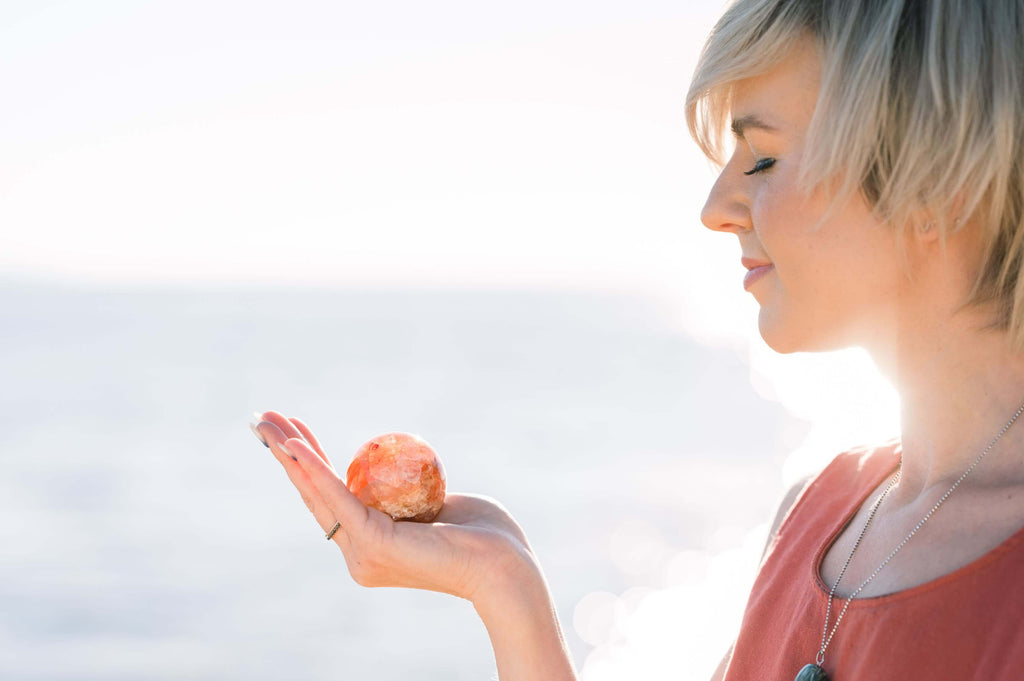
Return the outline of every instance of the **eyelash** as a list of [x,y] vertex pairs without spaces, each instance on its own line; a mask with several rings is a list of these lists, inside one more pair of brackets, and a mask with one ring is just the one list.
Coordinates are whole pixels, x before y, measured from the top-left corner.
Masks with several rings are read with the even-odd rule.
[[776,160],[771,158],[765,158],[757,161],[754,167],[748,171],[744,171],[744,175],[751,175],[762,172],[772,167]]

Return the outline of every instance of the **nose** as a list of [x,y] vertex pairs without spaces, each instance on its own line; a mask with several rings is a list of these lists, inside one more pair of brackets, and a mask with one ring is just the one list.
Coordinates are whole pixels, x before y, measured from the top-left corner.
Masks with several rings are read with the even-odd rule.
[[749,208],[750,202],[742,180],[744,176],[734,168],[731,160],[722,170],[709,193],[701,212],[701,221],[708,228],[715,231],[738,233],[752,229],[752,225]]

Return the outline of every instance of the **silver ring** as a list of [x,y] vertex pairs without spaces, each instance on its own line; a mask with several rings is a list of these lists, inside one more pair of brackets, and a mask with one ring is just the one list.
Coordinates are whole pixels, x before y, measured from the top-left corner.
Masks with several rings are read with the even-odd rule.
[[331,529],[326,535],[326,540],[331,540],[335,534],[341,527],[340,522],[336,522],[334,526]]

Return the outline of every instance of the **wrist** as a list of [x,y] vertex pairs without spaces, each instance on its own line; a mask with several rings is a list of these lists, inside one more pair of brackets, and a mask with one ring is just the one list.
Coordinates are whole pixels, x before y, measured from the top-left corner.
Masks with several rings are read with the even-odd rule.
[[477,612],[486,623],[488,618],[504,610],[510,603],[527,598],[537,599],[541,597],[548,597],[547,586],[540,566],[532,552],[526,546],[514,545],[500,552],[491,565],[484,571],[484,575],[469,598]]
[[493,577],[489,587],[472,602],[487,630],[494,650],[496,664],[501,681],[534,681],[542,679],[546,681],[575,681],[576,677],[552,597],[539,565],[530,554]]

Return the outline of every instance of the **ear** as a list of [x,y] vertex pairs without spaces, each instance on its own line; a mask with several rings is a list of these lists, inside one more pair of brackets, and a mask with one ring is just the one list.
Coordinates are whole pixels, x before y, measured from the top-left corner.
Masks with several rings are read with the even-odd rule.
[[915,241],[922,244],[928,244],[947,241],[965,226],[969,217],[966,213],[966,199],[962,191],[956,193],[950,200],[928,205],[923,205],[915,211],[911,219],[911,225],[913,229]]
[[908,230],[912,233],[909,235],[912,242],[921,245],[931,244],[939,241],[939,222],[932,211],[922,210],[913,215],[908,225]]
[[930,219],[923,222],[917,222],[914,227],[916,240],[920,243],[933,243],[939,240],[939,230],[936,221]]
[[930,210],[921,210],[913,216],[910,222],[910,226],[913,230],[915,238],[919,243],[932,243],[942,240],[942,231],[946,241],[958,233],[966,224],[966,216],[952,209],[949,213],[937,213]]

